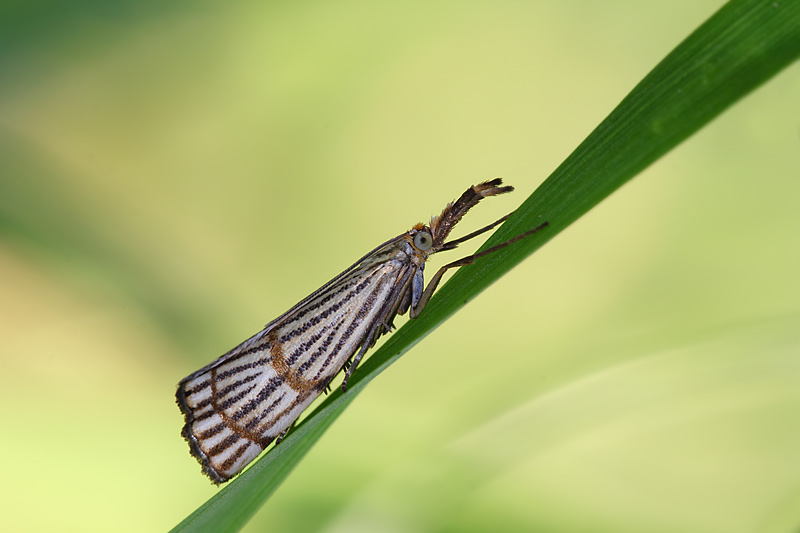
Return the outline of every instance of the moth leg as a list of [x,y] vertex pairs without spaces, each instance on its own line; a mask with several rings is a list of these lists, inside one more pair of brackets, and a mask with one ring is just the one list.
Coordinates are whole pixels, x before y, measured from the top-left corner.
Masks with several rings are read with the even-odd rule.
[[366,352],[370,347],[371,343],[364,342],[360,348],[356,355],[351,362],[346,370],[341,387],[343,392],[346,392],[347,388],[346,386],[348,380],[356,368]]
[[411,302],[412,295],[412,291],[406,290],[403,296],[397,311],[397,314],[404,315],[408,310],[410,306]]
[[[410,318],[414,319],[419,316],[427,304],[445,272],[452,268],[473,264],[475,260],[479,258],[494,252],[532,234],[547,226],[549,222],[545,222],[534,228],[502,243],[475,254],[463,258],[443,266],[439,269],[423,292],[416,306],[412,305],[409,312]],[[492,226],[486,227],[491,228]]]
[[296,418],[291,424],[291,425],[279,433],[275,441],[276,445],[280,443],[286,436],[294,427],[296,423]]
[[428,284],[420,298],[416,306],[412,305],[409,311],[409,317],[412,319],[416,319],[421,313],[426,306],[436,288],[440,282],[443,275],[448,269],[472,264],[477,257],[473,255],[461,259],[443,266],[440,268]]

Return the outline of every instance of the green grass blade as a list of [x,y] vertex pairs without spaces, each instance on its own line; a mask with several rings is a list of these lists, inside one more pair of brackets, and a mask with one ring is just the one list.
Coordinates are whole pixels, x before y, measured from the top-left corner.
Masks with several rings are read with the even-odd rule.
[[535,236],[486,257],[469,267],[460,269],[436,295],[418,320],[408,322],[368,359],[354,375],[346,395],[336,390],[282,442],[178,525],[173,531],[233,531],[241,528],[275,490],[326,429],[369,382],[478,293],[654,161],[800,56],[800,1],[735,0],[727,4],[659,63],[546,181],[528,199],[485,245],[495,244],[547,220],[551,225]]

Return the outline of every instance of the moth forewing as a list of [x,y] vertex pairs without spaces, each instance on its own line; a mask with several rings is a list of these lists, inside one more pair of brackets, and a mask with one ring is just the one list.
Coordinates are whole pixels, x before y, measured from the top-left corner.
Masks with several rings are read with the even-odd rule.
[[379,246],[268,325],[258,333],[205,367],[186,377],[179,383],[176,398],[185,420],[182,433],[205,473],[216,483],[223,483],[237,474],[274,440],[284,436],[300,415],[352,358],[342,383],[343,390],[365,353],[380,336],[391,329],[396,315],[408,312],[412,319],[420,315],[447,269],[472,263],[477,258],[497,250],[543,227],[546,223],[507,242],[441,267],[425,288],[423,274],[425,262],[431,254],[454,248],[458,244],[493,228],[507,217],[457,240],[446,243],[445,239],[467,211],[483,198],[514,190],[496,179],[469,188],[458,200],[447,205],[440,215],[432,218],[429,227],[421,224]]

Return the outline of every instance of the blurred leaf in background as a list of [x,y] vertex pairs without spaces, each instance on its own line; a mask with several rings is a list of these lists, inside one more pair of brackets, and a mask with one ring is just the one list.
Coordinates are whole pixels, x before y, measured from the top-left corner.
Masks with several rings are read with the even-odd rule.
[[[520,191],[481,207],[466,219],[476,228],[515,208],[662,57],[720,6],[718,1],[671,4],[609,3],[424,2],[395,4],[356,2],[296,3],[71,3],[6,3],[0,15],[0,400],[8,406],[0,435],[6,484],[0,528],[11,531],[136,531],[169,529],[213,493],[179,435],[181,420],[172,398],[176,381],[256,331],[375,245],[426,218],[472,183],[500,175]],[[800,523],[800,404],[799,182],[800,72],[795,64],[629,184],[445,324],[359,397],[247,528],[251,530],[385,530],[586,529],[622,531],[791,531]]]

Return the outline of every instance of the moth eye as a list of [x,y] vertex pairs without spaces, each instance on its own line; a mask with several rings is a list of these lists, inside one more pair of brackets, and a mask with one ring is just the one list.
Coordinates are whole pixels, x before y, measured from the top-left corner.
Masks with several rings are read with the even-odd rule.
[[428,251],[432,247],[433,243],[432,235],[426,231],[421,231],[414,236],[413,244],[416,248],[422,251]]

